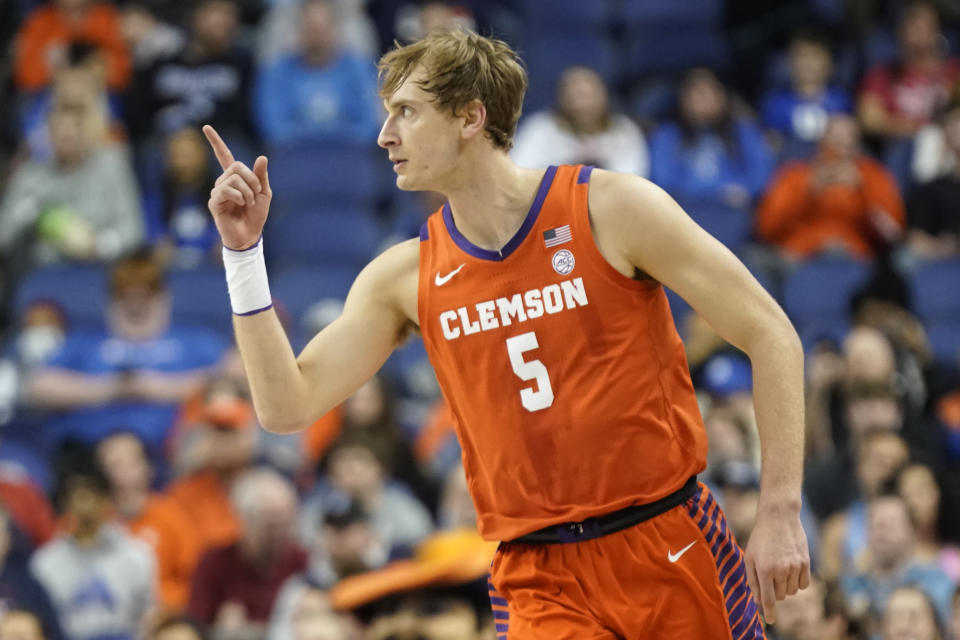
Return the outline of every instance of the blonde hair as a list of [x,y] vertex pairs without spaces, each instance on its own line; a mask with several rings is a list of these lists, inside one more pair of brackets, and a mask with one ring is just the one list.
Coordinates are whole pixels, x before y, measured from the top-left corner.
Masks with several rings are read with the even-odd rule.
[[459,115],[461,109],[474,100],[482,101],[487,111],[485,132],[495,147],[508,151],[512,146],[516,126],[521,114],[523,98],[527,87],[527,75],[520,57],[506,43],[462,29],[433,31],[425,37],[404,46],[398,43],[379,60],[378,67],[381,86],[380,95],[384,98],[390,97],[420,64],[426,71],[426,77],[417,84],[432,95],[437,106],[455,116]]

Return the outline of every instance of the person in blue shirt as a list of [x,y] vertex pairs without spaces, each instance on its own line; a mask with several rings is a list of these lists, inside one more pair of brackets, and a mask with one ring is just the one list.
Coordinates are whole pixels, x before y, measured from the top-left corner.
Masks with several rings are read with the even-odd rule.
[[114,266],[110,276],[110,296],[104,330],[77,330],[69,332],[59,353],[31,376],[27,386],[27,401],[35,407],[59,412],[46,423],[54,439],[73,437],[89,444],[118,429],[128,429],[140,436],[152,451],[158,450],[175,418],[180,403],[207,380],[224,355],[226,342],[220,335],[203,327],[181,326],[171,322],[171,298],[166,288],[160,266],[153,256],[144,252],[123,259]]
[[813,28],[803,28],[793,34],[788,49],[788,81],[784,86],[772,88],[762,99],[761,108],[763,124],[783,138],[783,153],[791,158],[803,157],[812,153],[817,142],[823,135],[830,115],[836,113],[851,113],[852,101],[850,95],[843,89],[830,84],[833,68],[833,57],[829,42],[823,34]]
[[873,498],[868,505],[868,532],[870,556],[867,567],[862,571],[848,571],[840,576],[840,583],[848,609],[856,615],[868,614],[876,620],[880,620],[892,593],[901,586],[913,586],[923,590],[930,598],[939,620],[948,620],[954,586],[948,576],[937,566],[921,561],[916,554],[915,530],[910,517],[909,510],[903,498],[893,492]]
[[254,113],[262,138],[269,144],[285,144],[306,139],[358,143],[371,143],[375,140],[380,122],[380,113],[375,66],[373,62],[341,49],[337,41],[337,24],[334,9],[327,0],[307,0],[302,7],[299,53],[281,59],[274,64],[261,70],[257,76],[254,100]]
[[693,68],[685,74],[678,92],[678,116],[676,121],[661,125],[650,137],[651,179],[681,202],[713,202],[737,209],[745,209],[764,189],[774,167],[774,157],[761,129],[752,121],[735,115],[728,90],[713,72],[704,68]]

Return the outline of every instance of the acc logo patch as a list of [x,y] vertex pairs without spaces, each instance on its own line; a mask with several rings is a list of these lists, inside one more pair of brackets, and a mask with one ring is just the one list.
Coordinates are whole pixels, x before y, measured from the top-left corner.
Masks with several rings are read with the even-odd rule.
[[572,272],[575,266],[575,259],[573,253],[566,249],[562,249],[555,252],[552,257],[552,265],[555,271],[561,275],[566,275]]

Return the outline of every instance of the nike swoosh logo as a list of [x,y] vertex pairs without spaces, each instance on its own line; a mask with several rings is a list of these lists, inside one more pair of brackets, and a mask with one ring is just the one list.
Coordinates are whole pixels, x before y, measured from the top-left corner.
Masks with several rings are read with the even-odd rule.
[[445,284],[465,266],[465,262],[458,267],[444,276],[441,276],[439,272],[436,274],[435,281],[436,286],[442,286]]
[[695,540],[675,554],[668,550],[668,559],[670,563],[674,563],[678,561],[697,541]]

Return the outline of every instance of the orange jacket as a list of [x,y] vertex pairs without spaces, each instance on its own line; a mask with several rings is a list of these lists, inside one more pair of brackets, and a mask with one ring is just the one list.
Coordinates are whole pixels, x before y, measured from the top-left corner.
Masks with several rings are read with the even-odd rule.
[[229,499],[229,489],[213,472],[203,471],[177,481],[167,489],[166,496],[179,505],[192,521],[201,546],[204,551],[213,547],[226,546],[239,540],[241,525]]
[[160,600],[165,609],[173,611],[185,610],[192,580],[202,549],[196,527],[190,517],[176,501],[155,494],[150,498],[142,514],[126,523],[132,533],[145,541],[153,548],[157,562],[157,572]]
[[855,161],[861,179],[856,186],[835,184],[815,191],[812,184],[814,170],[812,163],[794,163],[786,166],[775,176],[757,212],[756,231],[761,239],[799,257],[806,257],[835,245],[845,246],[854,256],[866,258],[874,254],[877,241],[870,219],[874,210],[883,210],[901,230],[905,225],[905,211],[893,177],[881,164],[863,156]]
[[131,74],[131,62],[129,53],[123,40],[117,11],[108,4],[95,3],[91,5],[79,22],[72,24],[56,6],[41,6],[29,16],[20,30],[15,55],[15,80],[20,90],[37,91],[48,85],[55,70],[55,58],[57,50],[79,40],[88,41],[102,48],[106,57],[108,89],[121,90],[128,84]]

